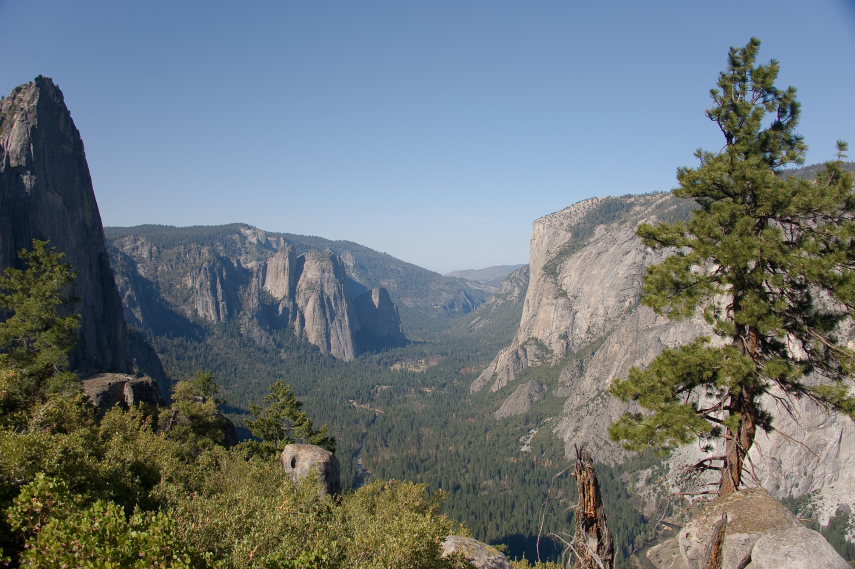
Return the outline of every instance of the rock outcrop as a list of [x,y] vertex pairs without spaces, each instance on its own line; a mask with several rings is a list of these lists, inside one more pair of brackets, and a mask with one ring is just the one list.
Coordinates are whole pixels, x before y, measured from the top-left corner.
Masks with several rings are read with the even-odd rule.
[[81,316],[79,348],[71,355],[74,368],[116,371],[129,371],[130,363],[121,303],[116,288],[104,239],[104,234],[81,138],[65,104],[63,94],[51,79],[39,76],[35,81],[15,88],[9,96],[0,100],[0,268],[18,265],[17,253],[21,249],[31,247],[33,238],[48,241],[66,255],[64,259],[79,273],[70,293],[80,299],[75,309]]
[[295,321],[295,333],[321,349],[321,352],[345,360],[352,360],[358,352],[354,342],[355,326],[351,321],[353,317],[344,282],[344,272],[341,262],[329,252],[311,251],[300,258],[302,268],[295,292],[294,302],[298,309]]
[[686,215],[688,205],[667,195],[656,194],[618,198],[594,198],[534,221],[531,245],[530,276],[518,329],[512,343],[501,352],[471,385],[471,391],[512,389],[495,415],[500,418],[528,411],[533,396],[542,397],[541,388],[520,378],[528,368],[545,365],[554,366],[557,380],[547,391],[566,400],[556,431],[564,441],[569,457],[574,442],[585,442],[597,460],[615,460],[623,456],[622,450],[608,440],[607,426],[627,409],[625,405],[603,395],[612,378],[624,376],[632,366],[648,362],[665,347],[675,346],[698,334],[703,324],[696,321],[674,323],[640,305],[641,284],[646,267],[662,258],[661,254],[648,250],[634,234],[639,223]]
[[[120,228],[106,228],[108,239],[112,244],[135,260],[150,264],[156,257],[164,261],[169,257],[173,263],[187,263],[186,253],[193,257],[193,248],[215,252],[246,268],[250,268],[274,255],[290,250],[290,259],[284,254],[279,259],[283,264],[311,251],[329,251],[342,262],[346,275],[349,294],[354,297],[374,288],[384,287],[399,310],[416,309],[421,314],[443,318],[458,305],[461,310],[470,310],[484,302],[490,294],[468,281],[446,277],[349,241],[334,241],[317,237],[265,231],[245,224],[235,224],[217,226],[178,227],[154,225]],[[161,282],[155,273],[145,271],[147,278]],[[284,280],[279,283],[287,291],[289,283]]]
[[627,319],[641,320],[640,326],[670,324],[666,320],[639,306],[641,281],[646,267],[662,258],[661,254],[646,249],[634,234],[638,223],[655,220],[685,206],[667,195],[649,195],[620,198],[594,198],[535,221],[531,243],[530,282],[525,299],[521,321],[512,344],[501,352],[472,385],[472,392],[487,389],[496,392],[512,381],[526,368],[546,362],[555,364],[565,358],[579,358],[593,352],[604,339],[616,335],[626,340],[627,347],[636,339],[618,330]]
[[99,416],[103,416],[108,410],[116,406],[127,408],[143,403],[153,406],[160,406],[164,403],[160,396],[158,384],[153,378],[145,376],[134,376],[117,373],[98,373],[82,379],[84,392],[95,407]]
[[310,251],[302,255],[296,255],[291,247],[279,251],[257,267],[263,288],[277,303],[278,315],[292,325],[297,336],[320,348],[321,352],[343,360],[351,360],[362,351],[356,340],[356,334],[360,327],[360,322],[353,312],[344,267],[340,259],[328,251]]
[[444,304],[442,305],[442,309],[448,313],[452,313],[467,314],[474,311],[479,305],[479,301],[468,292],[462,289]]
[[645,551],[638,554],[645,556],[656,569],[688,569],[688,565],[684,557],[680,551],[678,537],[672,537],[651,547]]
[[[764,405],[775,414],[774,433],[759,433],[749,456],[754,466],[754,473],[775,499],[810,495],[813,514],[820,525],[826,525],[842,503],[855,510],[855,421],[843,415],[830,413],[812,402],[804,399],[786,409],[767,398]],[[855,525],[850,530],[850,537],[855,541]],[[771,395],[781,397],[781,393],[774,389]]]
[[462,557],[477,569],[512,569],[512,566],[504,554],[492,547],[475,539],[461,536],[447,536],[442,542],[441,547],[443,552],[442,556],[447,557],[456,554]]
[[499,284],[495,293],[483,304],[476,311],[476,315],[469,324],[469,330],[476,331],[497,324],[503,327],[514,327],[518,326],[524,300],[529,283],[529,265],[524,265],[511,273]]
[[296,482],[311,476],[317,479],[326,494],[337,494],[341,492],[340,467],[338,460],[334,454],[318,446],[306,444],[288,444],[281,453],[281,460],[284,471],[291,475]]
[[545,386],[535,380],[531,380],[518,386],[511,395],[504,399],[501,405],[493,414],[496,419],[500,419],[525,414],[531,409],[533,404],[542,399],[546,392]]
[[386,347],[393,347],[405,345],[407,340],[404,335],[398,311],[387,291],[382,286],[366,292],[355,298],[353,304],[356,317],[359,327],[356,333],[356,343],[364,350],[378,349]]
[[233,318],[240,312],[241,302],[236,289],[232,283],[240,281],[240,269],[233,264],[230,259],[214,254],[200,265],[193,268],[188,272],[185,278],[185,285],[191,294],[191,304],[195,313],[204,320],[215,322],[224,322]]
[[830,569],[846,569],[851,567],[819,533],[807,528],[785,507],[773,499],[763,490],[753,489],[738,492],[713,500],[681,530],[678,536],[681,554],[689,569],[702,569],[705,565],[710,541],[717,523],[726,515],[724,535],[721,545],[721,569],[801,569],[811,567]]

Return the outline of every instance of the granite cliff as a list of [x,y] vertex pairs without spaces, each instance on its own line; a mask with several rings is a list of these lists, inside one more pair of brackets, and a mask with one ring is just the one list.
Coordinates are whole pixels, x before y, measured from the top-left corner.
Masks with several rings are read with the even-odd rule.
[[359,345],[369,347],[392,346],[401,345],[406,342],[403,332],[398,311],[386,289],[379,287],[365,292],[354,299],[354,307],[360,327],[356,331],[356,340]]
[[[570,366],[580,374],[607,338],[615,334],[624,335],[628,326],[638,329],[652,325],[669,326],[667,319],[656,316],[640,306],[640,289],[644,268],[661,257],[656,253],[646,250],[634,234],[636,224],[665,217],[683,215],[687,206],[663,194],[620,198],[594,198],[535,221],[533,226],[529,283],[525,297],[521,320],[512,344],[502,350],[471,386],[473,392],[488,389],[495,392],[514,382],[525,369],[542,364],[558,365],[565,360],[586,364]],[[642,349],[634,342],[625,342],[632,352],[624,358],[636,362]],[[561,379],[563,385],[574,381],[569,370]],[[671,343],[679,342],[684,335],[676,334]]]
[[[548,393],[563,399],[563,411],[548,420],[556,435],[563,440],[568,457],[574,443],[586,442],[600,461],[617,462],[627,454],[608,439],[607,428],[628,407],[605,392],[613,378],[624,377],[632,366],[648,364],[663,348],[680,345],[707,331],[701,318],[672,322],[640,304],[641,284],[646,266],[661,260],[662,254],[646,249],[634,233],[639,223],[687,217],[690,205],[665,194],[590,199],[534,221],[531,245],[530,281],[516,335],[471,385],[472,393],[487,390],[503,396],[494,414],[497,420],[526,412]],[[788,412],[770,398],[765,405],[775,415],[777,432],[759,435],[750,456],[757,482],[777,498],[812,496],[820,523],[826,523],[841,503],[855,504],[855,424],[847,418],[828,414],[805,401],[795,401]],[[682,466],[701,457],[699,449],[688,446],[674,454],[666,464],[670,485]],[[532,368],[549,369],[551,380],[544,382],[542,372],[531,377]],[[646,478],[648,488],[662,487]],[[652,502],[656,498],[654,489],[648,496]]]
[[321,352],[343,360],[351,360],[363,352],[406,344],[397,307],[386,288],[361,276],[358,256],[309,247],[298,239],[265,232],[243,224],[214,228],[164,228],[172,237],[164,238],[164,232],[149,228],[114,229],[111,250],[127,318],[133,326],[156,333],[192,332],[206,325],[238,323],[242,334],[261,344],[273,344],[280,330],[290,330],[297,337],[319,348]]
[[0,100],[0,267],[17,266],[17,251],[32,246],[32,239],[47,240],[60,251],[78,274],[70,293],[80,299],[75,310],[81,314],[80,345],[71,358],[76,369],[130,371],[129,350],[121,306],[105,245],[104,234],[81,138],[65,104],[63,94],[51,79],[39,76],[32,82],[15,88],[10,95]]

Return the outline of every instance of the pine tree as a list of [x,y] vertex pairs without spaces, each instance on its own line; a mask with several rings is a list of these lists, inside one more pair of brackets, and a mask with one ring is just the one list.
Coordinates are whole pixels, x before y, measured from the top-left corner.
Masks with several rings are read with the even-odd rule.
[[58,252],[45,241],[34,240],[32,250],[20,250],[19,257],[27,267],[23,269],[8,267],[0,277],[0,309],[6,319],[0,323],[0,411],[8,417],[34,404],[41,394],[64,392],[80,387],[76,376],[68,370],[68,355],[77,342],[78,314],[65,315],[61,312],[76,300],[67,296],[67,287],[77,277],[69,265],[62,263],[63,254]]
[[315,431],[310,416],[302,410],[302,404],[297,398],[290,386],[281,381],[277,381],[270,386],[270,392],[264,398],[265,407],[251,402],[250,411],[257,419],[247,421],[247,425],[254,436],[262,439],[262,444],[248,445],[252,452],[259,454],[278,454],[288,444],[301,441],[320,446],[331,452],[335,452],[335,439],[328,434],[327,426],[323,426],[320,430]]
[[[647,246],[673,252],[663,262],[648,269],[644,283],[642,302],[657,312],[678,320],[700,313],[711,326],[716,338],[702,337],[685,346],[664,351],[645,369],[632,369],[627,379],[615,381],[611,392],[626,401],[637,401],[648,413],[628,413],[612,426],[611,435],[629,448],[670,448],[699,438],[708,442],[724,437],[724,455],[708,457],[697,466],[722,470],[718,493],[727,494],[741,487],[744,461],[759,429],[772,430],[772,418],[760,399],[771,390],[784,400],[805,397],[855,418],[855,401],[850,390],[855,354],[842,340],[842,323],[850,322],[855,304],[855,199],[852,175],[841,168],[847,145],[839,141],[837,161],[828,163],[814,181],[787,176],[783,166],[803,162],[806,146],[796,131],[800,108],[794,87],[781,90],[774,85],[779,69],[777,61],[756,65],[760,42],[753,38],[745,47],[730,49],[727,71],[721,72],[707,115],[723,133],[726,144],[719,153],[697,150],[698,168],[680,168],[675,196],[694,199],[699,205],[688,222],[639,226],[638,234]],[[819,386],[806,378],[812,372],[826,379]]]

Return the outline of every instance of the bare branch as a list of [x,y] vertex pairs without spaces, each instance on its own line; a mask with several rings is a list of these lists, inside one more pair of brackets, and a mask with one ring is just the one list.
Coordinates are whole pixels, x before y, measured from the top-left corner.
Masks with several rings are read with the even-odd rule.
[[541,540],[544,528],[547,509],[550,500],[550,496],[553,489],[558,478],[562,476],[572,469],[574,465],[569,465],[552,477],[551,481],[541,508],[541,515],[536,544],[536,550],[538,563],[541,563],[540,548]]
[[688,496],[711,495],[718,495],[718,490],[706,490],[708,491],[684,492],[676,492],[672,495],[679,496]]
[[820,458],[818,454],[811,449],[812,448],[802,441],[798,440],[782,431],[776,428],[776,433],[777,433],[786,439],[790,442],[799,446],[818,459]]

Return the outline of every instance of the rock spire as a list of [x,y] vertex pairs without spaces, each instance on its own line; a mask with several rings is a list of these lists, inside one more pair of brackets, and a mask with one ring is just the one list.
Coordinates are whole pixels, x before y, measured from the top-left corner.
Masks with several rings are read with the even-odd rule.
[[39,76],[34,81],[15,88],[10,95],[0,100],[0,268],[18,265],[17,251],[31,247],[33,238],[48,241],[65,255],[65,260],[79,273],[70,293],[80,299],[75,310],[81,313],[80,344],[71,359],[74,368],[116,371],[128,371],[129,365],[127,339],[121,306],[105,245],[104,233],[81,137],[65,104],[63,94],[50,78]]

